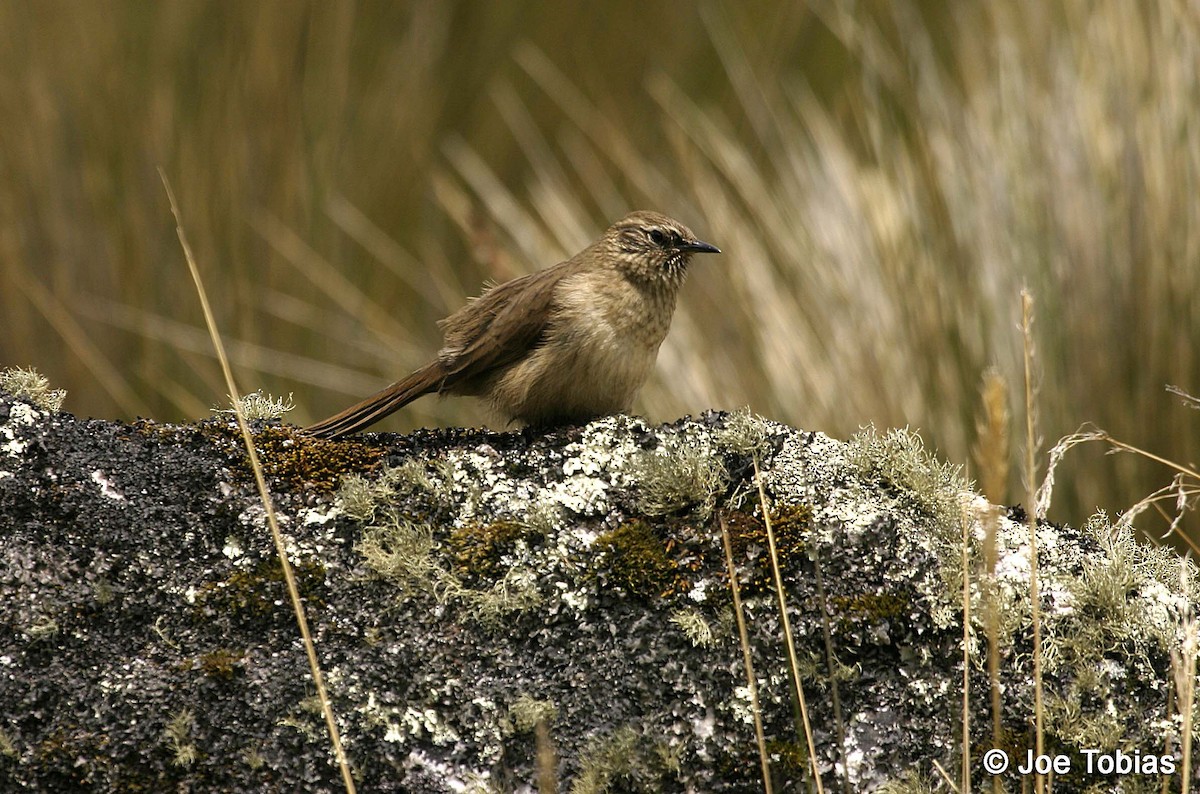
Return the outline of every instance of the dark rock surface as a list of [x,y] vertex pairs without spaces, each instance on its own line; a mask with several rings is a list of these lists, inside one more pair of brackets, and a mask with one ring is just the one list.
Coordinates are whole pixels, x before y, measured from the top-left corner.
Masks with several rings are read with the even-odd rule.
[[[258,425],[258,441],[359,791],[534,791],[535,723],[543,718],[557,753],[559,786],[572,791],[761,791],[761,773],[722,547],[721,522],[727,526],[738,566],[776,791],[805,791],[806,741],[798,729],[752,460],[761,460],[803,685],[826,790],[868,791],[889,783],[901,791],[931,790],[935,760],[953,776],[960,762],[962,675],[961,531],[968,522],[972,581],[972,756],[976,785],[991,785],[978,760],[992,744],[984,617],[991,610],[1001,625],[1005,749],[1024,758],[1033,718],[1029,622],[1027,526],[999,519],[997,576],[987,588],[978,569],[985,504],[905,433],[867,434],[846,444],[740,414],[711,414],[658,427],[622,416],[552,433],[449,430],[373,435],[345,443],[310,440],[277,425]],[[223,419],[182,426],[84,421],[0,396],[0,791],[336,791],[342,789],[265,519],[236,430]],[[1073,760],[1072,773],[1056,778],[1054,791],[1159,789],[1155,775],[1087,774],[1085,749],[1178,759],[1178,715],[1167,707],[1172,660],[1191,601],[1180,595],[1178,562],[1098,520],[1081,530],[1044,525],[1039,530],[1048,748]],[[834,654],[842,739],[832,697],[829,651]],[[1002,776],[1011,791],[1022,781],[1012,769]]]

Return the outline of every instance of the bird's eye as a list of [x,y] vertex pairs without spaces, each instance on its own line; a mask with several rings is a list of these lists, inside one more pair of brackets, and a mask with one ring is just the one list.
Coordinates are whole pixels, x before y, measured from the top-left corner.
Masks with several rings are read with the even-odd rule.
[[667,237],[660,229],[654,229],[649,232],[649,237],[654,244],[661,246],[665,244]]

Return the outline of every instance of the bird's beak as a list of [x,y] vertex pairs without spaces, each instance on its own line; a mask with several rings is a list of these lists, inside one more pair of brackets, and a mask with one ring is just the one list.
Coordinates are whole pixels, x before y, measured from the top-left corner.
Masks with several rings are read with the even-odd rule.
[[679,249],[691,253],[722,253],[717,247],[705,242],[697,240],[691,240],[681,244]]

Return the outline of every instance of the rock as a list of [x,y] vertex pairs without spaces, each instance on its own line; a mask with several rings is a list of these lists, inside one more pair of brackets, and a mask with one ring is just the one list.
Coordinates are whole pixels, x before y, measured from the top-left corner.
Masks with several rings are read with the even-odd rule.
[[[328,443],[275,424],[255,424],[259,447],[348,755],[362,792],[535,791],[539,724],[561,788],[576,792],[762,791],[762,774],[722,543],[724,525],[736,560],[775,791],[804,791],[809,744],[798,722],[753,462],[760,461],[795,649],[822,780],[827,791],[925,791],[939,778],[934,761],[956,779],[962,756],[962,526],[967,522],[972,593],[970,701],[974,785],[991,787],[980,758],[992,745],[986,620],[997,618],[1003,701],[1001,746],[1014,764],[1001,778],[1016,790],[1033,723],[1028,531],[1018,508],[996,518],[997,576],[988,580],[980,567],[989,506],[907,432],[866,432],[846,443],[738,413],[714,413],[661,426],[622,416],[548,433],[446,429]],[[236,429],[224,418],[185,426],[81,420],[4,397],[0,413],[0,790],[336,791],[342,788],[261,504]],[[1181,594],[1179,562],[1166,550],[1143,546],[1099,516],[1082,529],[1041,524],[1038,531],[1047,753],[1066,757],[1072,769],[1055,777],[1054,792],[1157,788],[1157,773],[1180,762],[1178,708],[1168,706],[1173,661],[1194,603]]]

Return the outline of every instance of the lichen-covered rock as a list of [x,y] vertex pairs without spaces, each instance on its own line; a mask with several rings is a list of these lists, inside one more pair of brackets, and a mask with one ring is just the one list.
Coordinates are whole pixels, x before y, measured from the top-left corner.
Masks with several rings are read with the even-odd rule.
[[[970,687],[973,774],[977,787],[991,780],[977,760],[992,744],[986,623],[996,623],[1003,689],[1002,744],[1014,765],[1000,777],[1015,791],[1033,723],[1028,530],[1018,509],[996,519],[996,576],[982,575],[987,504],[923,452],[912,434],[867,432],[846,444],[741,414],[711,414],[662,426],[620,416],[550,433],[442,430],[338,442],[312,440],[279,425],[257,427],[258,442],[348,754],[362,791],[535,791],[539,746],[561,788],[576,792],[761,791],[761,770],[722,540],[725,531],[735,559],[775,791],[806,791],[808,744],[797,718],[754,462],[759,464],[820,773],[826,789],[924,791],[938,780],[934,761],[954,776],[961,762],[963,526],[972,592]],[[0,789],[51,791],[337,791],[341,786],[261,505],[236,430],[223,419],[182,426],[84,421],[0,397]],[[1081,530],[1042,524],[1038,531],[1047,753],[1066,756],[1074,767],[1055,778],[1054,791],[1158,790],[1158,776],[1086,771],[1105,752],[1178,766],[1180,718],[1169,701],[1171,661],[1192,603],[1181,594],[1179,562],[1097,520]]]

